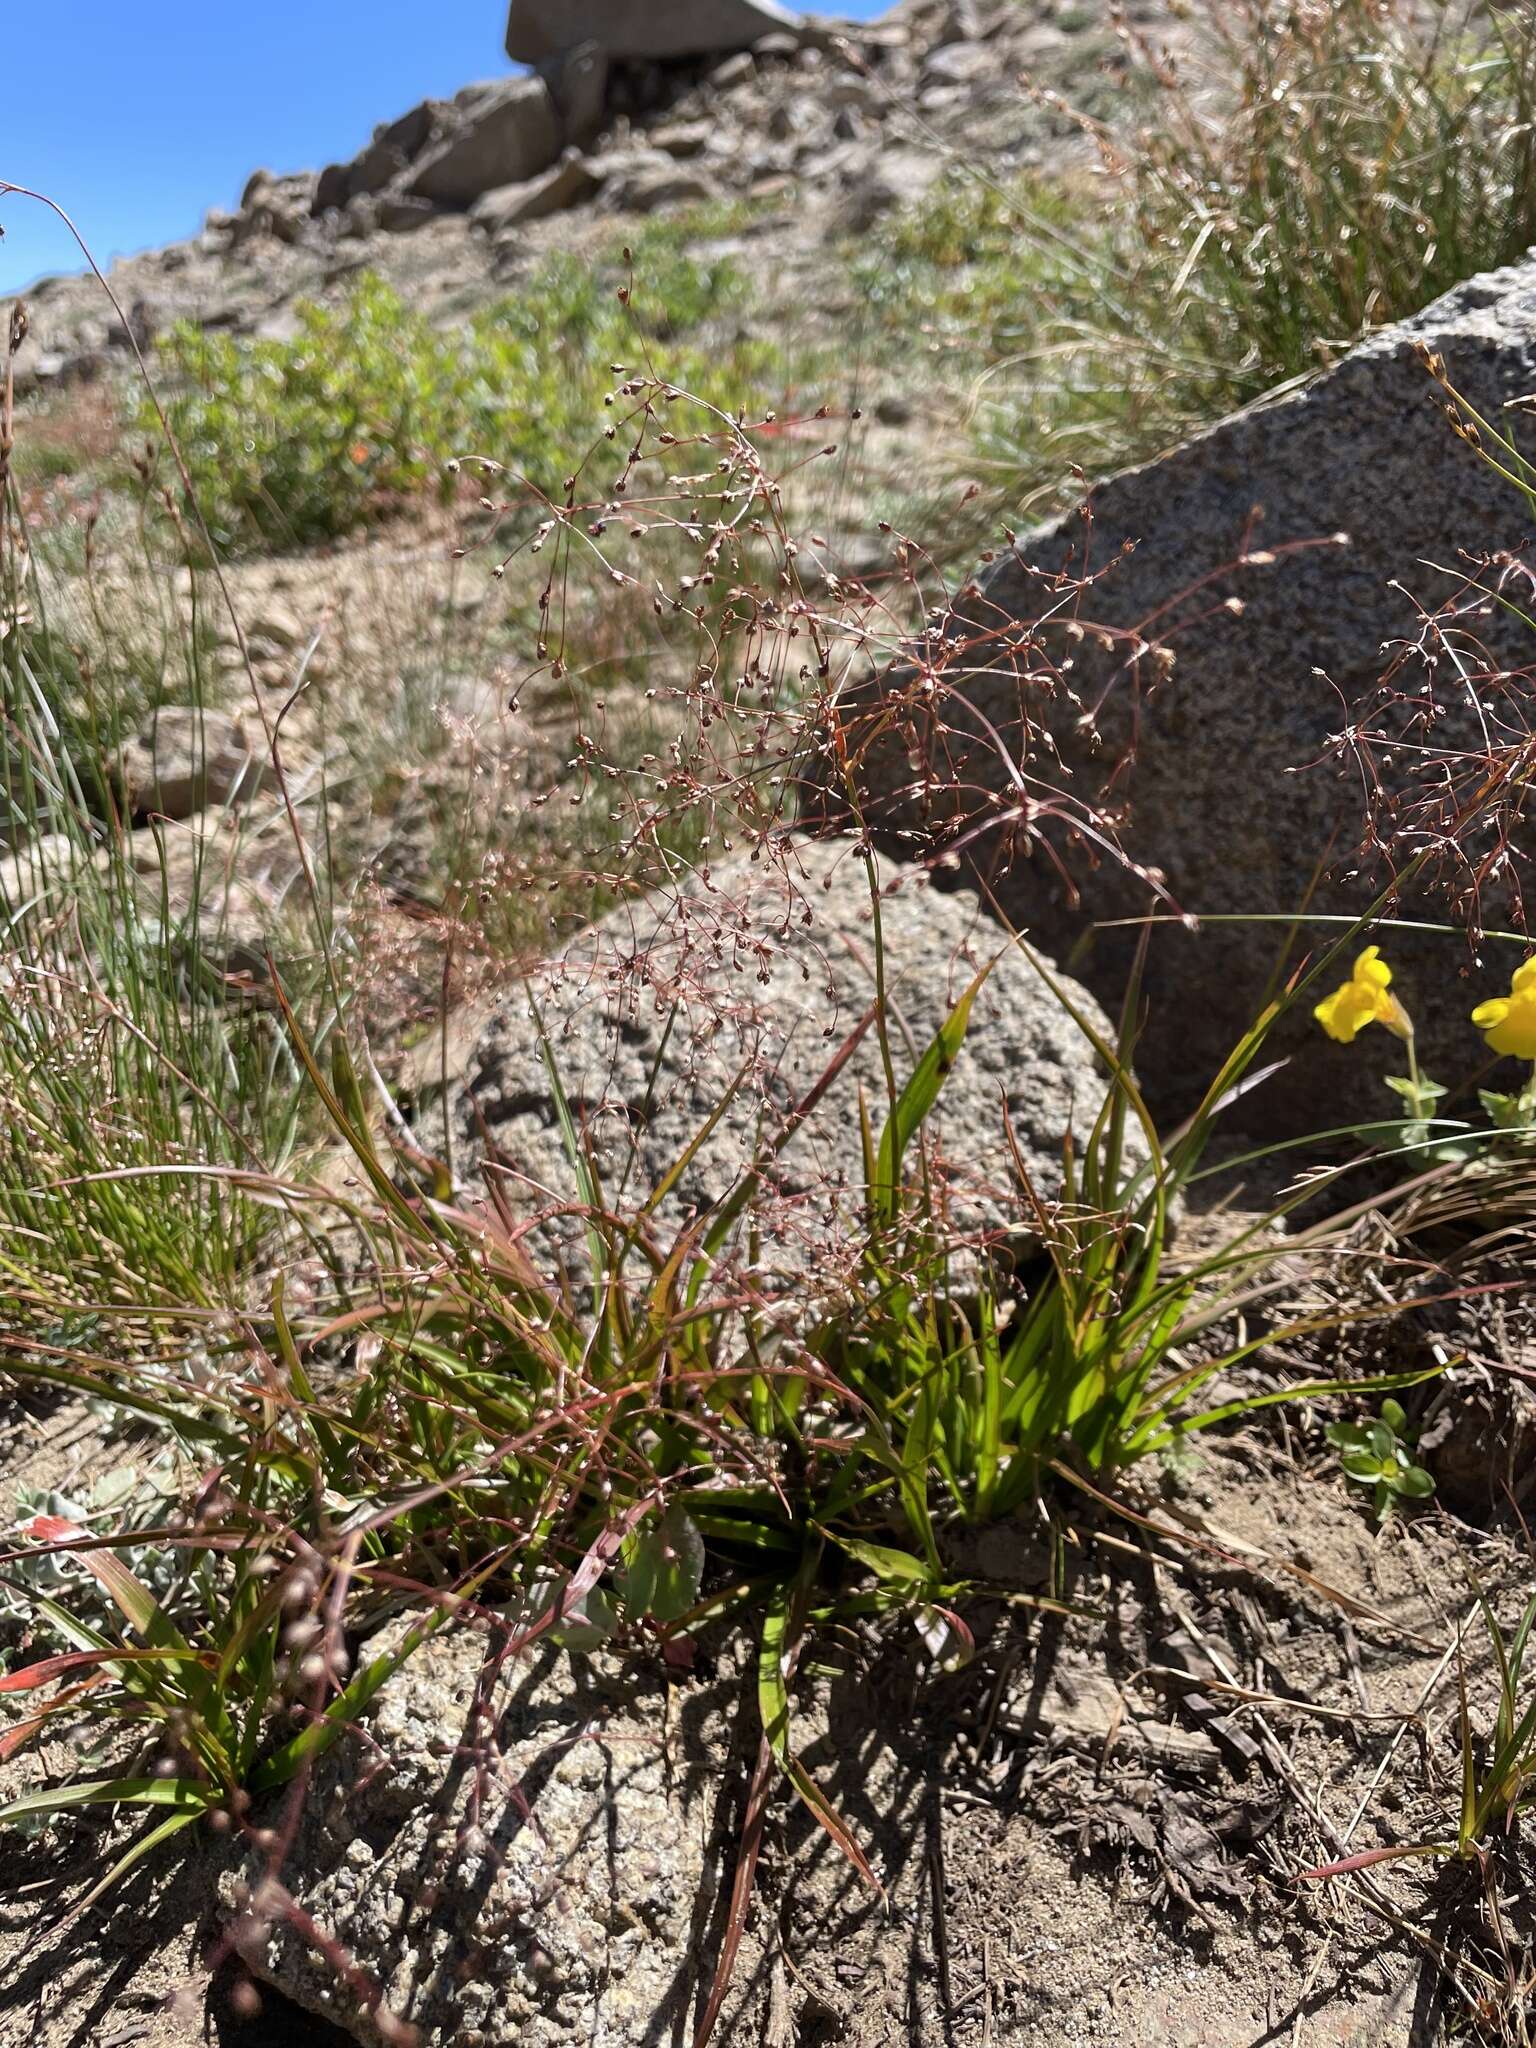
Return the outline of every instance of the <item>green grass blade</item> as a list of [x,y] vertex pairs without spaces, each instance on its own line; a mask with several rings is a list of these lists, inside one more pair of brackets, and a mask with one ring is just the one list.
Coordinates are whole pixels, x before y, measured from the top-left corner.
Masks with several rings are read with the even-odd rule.
[[103,1877],[94,1884],[83,1897],[73,1904],[68,1917],[72,1921],[87,1912],[139,1863],[177,1834],[196,1823],[208,1809],[206,1803],[195,1809],[176,1811],[150,1829],[117,1860]]
[[[765,1741],[794,1791],[849,1863],[878,1895],[883,1891],[857,1841],[823,1791],[795,1757],[791,1749],[788,1675],[798,1644],[799,1627],[798,1612],[810,1575],[805,1563],[793,1579],[776,1584],[768,1600],[761,1625],[758,1662],[758,1701]],[[814,1569],[814,1555],[806,1563]]]
[[932,1576],[926,1563],[912,1553],[814,1525],[819,1533],[885,1582],[906,1589],[915,1596],[926,1596],[933,1588]]
[[123,1778],[80,1782],[23,1795],[0,1808],[0,1825],[86,1806],[106,1805],[171,1806],[194,1817],[207,1811],[217,1795],[212,1787],[195,1780],[148,1778]]
[[974,1000],[991,972],[991,964],[980,970],[949,1014],[900,1093],[879,1139],[876,1156],[876,1175],[870,1201],[877,1225],[889,1226],[895,1222],[900,1206],[899,1172],[907,1148],[930,1114],[962,1049]]
[[1330,1398],[1394,1391],[1437,1377],[1444,1368],[1437,1366],[1409,1372],[1358,1379],[1301,1383],[1237,1399],[1201,1413],[1168,1423],[1160,1429],[1150,1424],[1130,1440],[1131,1453],[1137,1457],[1165,1448],[1179,1439],[1223,1421],[1289,1401]]

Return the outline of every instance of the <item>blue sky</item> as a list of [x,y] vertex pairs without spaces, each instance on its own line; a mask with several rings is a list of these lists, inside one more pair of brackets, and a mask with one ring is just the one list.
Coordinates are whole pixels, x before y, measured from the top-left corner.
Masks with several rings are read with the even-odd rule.
[[[420,100],[507,69],[502,47],[505,0],[136,0],[1,0],[0,180],[41,190],[72,214],[100,262],[195,231],[208,206],[233,206],[250,170],[306,168],[353,153],[379,123]],[[81,267],[63,226],[32,201],[0,196],[0,295],[46,272]],[[885,11],[891,0],[843,0],[837,11],[866,18]]]

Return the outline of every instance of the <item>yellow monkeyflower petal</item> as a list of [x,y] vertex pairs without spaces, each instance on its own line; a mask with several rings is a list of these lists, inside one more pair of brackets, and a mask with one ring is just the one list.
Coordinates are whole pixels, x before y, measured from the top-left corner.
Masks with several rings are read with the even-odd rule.
[[1339,1043],[1348,1044],[1353,1040],[1364,1021],[1352,999],[1354,991],[1351,984],[1345,984],[1314,1008],[1314,1016],[1329,1037]]
[[1494,1053],[1536,1062],[1536,955],[1519,966],[1512,975],[1510,997],[1491,999],[1479,1005],[1472,1014],[1473,1025],[1483,1031]]
[[1340,1043],[1351,1043],[1360,1026],[1351,1005],[1353,985],[1346,983],[1314,1007],[1314,1015],[1329,1037]]
[[1488,1045],[1496,1052],[1524,1061],[1536,1061],[1536,1002],[1528,1005],[1512,1006],[1510,1015],[1504,1022],[1486,1033]]
[[1392,972],[1387,963],[1381,960],[1378,947],[1372,946],[1365,949],[1357,958],[1352,979],[1358,985],[1384,990],[1391,984]]
[[1313,1008],[1313,1014],[1329,1037],[1340,1043],[1350,1044],[1361,1029],[1373,1022],[1382,1022],[1400,1036],[1410,1036],[1412,1027],[1400,1003],[1388,992],[1392,977],[1390,966],[1380,958],[1377,946],[1367,947],[1357,958],[1351,978]]

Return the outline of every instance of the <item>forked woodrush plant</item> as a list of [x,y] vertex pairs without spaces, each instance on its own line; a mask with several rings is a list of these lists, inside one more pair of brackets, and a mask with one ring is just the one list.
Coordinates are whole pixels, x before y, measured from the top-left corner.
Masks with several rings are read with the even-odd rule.
[[[1486,619],[1494,614],[1505,629],[1529,627],[1533,569],[1525,548],[1464,557],[1449,575],[1441,601],[1419,609],[1415,632],[1398,641],[1374,689],[1352,706],[1330,752],[1357,774],[1365,799],[1361,858],[1379,881],[1402,876],[1412,865],[1420,888],[1441,898],[1478,950],[1487,935],[1520,941],[1527,931],[1523,850],[1532,775],[1536,770],[1536,724],[1531,713],[1535,668],[1496,651]],[[1520,452],[1514,424],[1530,402],[1512,402],[1508,423],[1492,423],[1456,388],[1443,357],[1421,341],[1415,345],[1419,362],[1440,393],[1449,426],[1531,510],[1536,508],[1536,470]],[[1514,1023],[1521,1037],[1493,1047],[1527,1059],[1529,1038],[1515,1016],[1524,982],[1499,1017],[1487,1012],[1486,1026]]]

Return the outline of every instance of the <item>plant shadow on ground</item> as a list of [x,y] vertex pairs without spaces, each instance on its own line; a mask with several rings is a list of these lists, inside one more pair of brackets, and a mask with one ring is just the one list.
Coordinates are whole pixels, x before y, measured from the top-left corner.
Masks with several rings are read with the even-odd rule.
[[257,1989],[238,1958],[216,1959],[223,1925],[216,1887],[224,1859],[206,1846],[169,1865],[137,1872],[111,1902],[61,1926],[58,1908],[88,1885],[100,1844],[88,1841],[69,1846],[35,1841],[9,1850],[5,1897],[0,1902],[0,2042],[46,2039],[52,2048],[94,2048],[101,2042],[131,2048],[181,2048],[194,2041],[212,2048],[342,2048],[352,2037],[319,2016],[307,2013],[270,1985]]
[[[1427,2048],[1450,2011],[1432,1949],[1488,1951],[1475,1872],[1403,1865],[1386,1903],[1426,1940],[1419,1957],[1376,1918],[1295,1886],[1320,1832],[1259,1756],[1247,1761],[1199,1660],[1213,1653],[1249,1688],[1334,1838],[1380,1782],[1371,1822],[1399,1839],[1440,1823],[1454,1765],[1443,1694],[1422,1698],[1443,1649],[1437,1587],[1465,1555],[1465,1535],[1433,1515],[1377,1538],[1327,1463],[1286,1467],[1274,1440],[1251,1431],[1203,1456],[1126,1557],[1126,1523],[1085,1511],[1068,1534],[1062,1591],[1079,1613],[1034,1615],[981,1597],[967,1609],[979,1654],[962,1672],[933,1676],[890,1634],[828,1647],[803,1680],[795,1718],[801,1755],[876,1863],[889,1897],[873,1899],[803,1808],[785,1807],[771,1824],[723,2039],[755,2039],[773,2009],[797,2012],[798,2038],[882,2048],[896,2039],[941,2048],[998,2038],[1040,2047],[1095,2019],[1113,2039],[1244,2044],[1286,2040],[1297,2018],[1345,2009],[1392,2040]],[[518,1775],[478,1812],[487,1848],[452,1896],[468,1944],[538,1948],[542,1916],[509,1925],[490,1885],[521,1836],[540,1831],[558,1763],[619,1712],[587,1830],[544,1869],[546,1917],[567,1872],[624,1809],[636,1726],[677,1761],[667,1798],[707,1840],[708,1881],[646,2038],[686,2042],[724,1937],[752,1723],[739,1709],[748,1674],[722,1634],[692,1677],[672,1681],[647,1658],[590,1678],[579,1657],[556,1695],[552,1654],[517,1667],[494,1725],[524,1741]],[[134,2005],[198,1968],[185,1932],[238,1859],[200,1848],[178,1869],[136,1874],[118,1899],[95,1909],[69,1959],[95,1984],[89,1950],[110,1961],[94,2024]],[[472,1698],[441,1734],[438,1782],[400,1802],[377,1827],[357,1808],[376,1883],[414,1902],[400,1932],[432,1923],[444,1841],[462,1840],[462,1796],[480,1747]],[[58,1952],[36,1949],[45,1910],[11,1910],[8,1933],[34,1953],[12,1976],[14,2004],[57,1990]],[[1050,1560],[1036,1533],[1005,1524],[980,1536],[992,1565],[1037,1585]],[[1478,1567],[1496,1587],[1518,1587],[1522,1567],[1510,1544],[1478,1538]],[[60,1879],[59,1848],[34,1841],[19,1856],[18,1892]],[[325,2021],[270,2008],[305,2048],[331,2039]],[[329,1788],[367,1776],[367,1743],[339,1755]],[[620,1850],[607,1861],[615,1907],[634,1873]],[[426,1853],[415,1827],[423,1801],[437,1814]],[[101,1853],[85,1844],[74,1868],[96,1868]],[[254,2047],[279,2033],[219,2035]],[[1511,1910],[1511,1944],[1529,1932]]]

